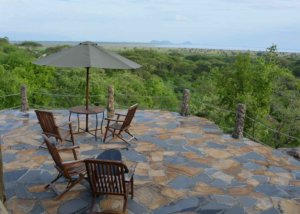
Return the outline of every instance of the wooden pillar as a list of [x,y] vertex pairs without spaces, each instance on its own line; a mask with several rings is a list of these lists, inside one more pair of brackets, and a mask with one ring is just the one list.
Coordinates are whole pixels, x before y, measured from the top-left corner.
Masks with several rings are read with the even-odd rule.
[[238,139],[243,138],[243,132],[245,119],[246,111],[246,105],[242,104],[238,104],[237,106],[236,119],[235,127],[234,131],[232,135],[232,137]]
[[29,108],[27,96],[27,88],[25,84],[21,85],[21,110],[22,112],[26,112],[30,109]]
[[108,97],[107,110],[107,114],[108,118],[112,118],[113,117],[115,113],[114,104],[114,88],[111,84],[108,88]]
[[[3,174],[3,167],[2,152],[2,138],[0,135],[0,202],[1,200],[4,204],[6,198],[5,197],[4,179]],[[1,212],[1,208],[0,210]]]
[[189,108],[190,94],[190,90],[186,89],[184,89],[183,94],[183,96],[181,108],[181,115],[184,116],[188,116],[189,112]]

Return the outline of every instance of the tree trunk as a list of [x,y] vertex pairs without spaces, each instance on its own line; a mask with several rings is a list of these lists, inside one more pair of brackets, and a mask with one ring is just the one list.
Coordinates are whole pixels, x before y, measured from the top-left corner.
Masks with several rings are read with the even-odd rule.
[[108,97],[107,110],[107,114],[108,118],[112,118],[113,117],[115,113],[114,104],[114,88],[111,84],[108,88]]
[[181,115],[184,116],[188,116],[189,112],[189,107],[190,95],[190,91],[188,89],[184,89],[183,94],[182,104],[181,109]]
[[245,119],[246,109],[246,105],[242,104],[238,104],[237,109],[236,116],[236,120],[235,129],[232,135],[232,137],[238,139],[243,138],[243,132]]

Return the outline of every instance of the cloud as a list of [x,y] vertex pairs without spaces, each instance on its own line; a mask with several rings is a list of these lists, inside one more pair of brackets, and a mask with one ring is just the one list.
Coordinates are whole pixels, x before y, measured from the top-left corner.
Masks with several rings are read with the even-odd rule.
[[176,21],[179,22],[184,22],[189,20],[186,16],[182,15],[176,15],[175,18]]

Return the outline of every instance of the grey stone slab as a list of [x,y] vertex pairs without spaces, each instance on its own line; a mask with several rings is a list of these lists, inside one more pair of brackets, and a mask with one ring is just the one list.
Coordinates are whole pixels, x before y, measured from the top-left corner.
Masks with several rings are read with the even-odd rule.
[[200,214],[223,214],[225,210],[222,210],[214,209],[212,210],[198,210],[197,213]]
[[300,171],[292,171],[292,173],[295,178],[295,179],[300,180]]
[[206,142],[207,147],[211,148],[220,149],[225,149],[228,147],[226,145],[220,144],[210,141],[208,142]]
[[46,189],[44,192],[34,192],[30,194],[32,194],[34,198],[42,200],[40,199],[52,199],[56,197],[57,195],[54,191],[50,190],[47,191]]
[[213,202],[210,202],[202,207],[201,210],[224,210],[230,208],[230,206],[225,204],[220,203],[212,201]]
[[210,175],[212,175],[219,170],[216,169],[214,168],[207,168],[203,171],[205,171],[205,174]]
[[258,181],[262,184],[268,182],[269,178],[269,177],[262,175],[253,175],[252,178]]
[[210,185],[213,187],[222,188],[220,189],[225,189],[230,185],[228,183],[223,180],[219,179],[215,179]]
[[20,170],[16,170],[5,172],[4,173],[4,182],[7,183],[14,182],[16,181],[23,175],[27,172],[27,169],[22,169]]
[[16,156],[17,158],[16,154],[7,153],[3,153],[2,157],[2,161],[5,163],[9,163],[16,160]]
[[128,160],[135,162],[146,162],[147,160],[147,158],[142,154],[135,152],[137,151],[129,150],[122,150],[121,153],[122,153],[122,157],[124,157]]
[[203,137],[203,135],[202,134],[192,133],[184,133],[184,136],[189,139],[199,139]]
[[288,171],[287,170],[280,167],[274,166],[270,166],[268,169],[268,171],[276,173],[287,173]]
[[85,201],[81,199],[75,199],[67,201],[61,205],[58,209],[58,214],[69,214],[78,213],[82,213],[87,210],[88,210],[89,206],[89,204]]
[[286,192],[289,195],[286,197],[291,198],[298,198],[300,195],[300,186],[277,186],[277,188],[281,190]]
[[296,158],[290,157],[289,160],[290,164],[295,165],[300,167],[300,161],[295,159]]
[[225,195],[212,195],[211,198],[217,202],[222,204],[226,204],[227,205],[232,206],[237,203],[237,200],[231,196]]
[[197,182],[190,177],[184,176],[179,176],[175,178],[175,179],[168,183],[168,187],[169,186],[175,189],[189,189],[194,187],[196,183]]
[[250,197],[244,196],[240,196],[239,198],[238,196],[238,200],[242,206],[248,208],[253,206],[256,205],[257,201],[256,199]]
[[195,197],[190,197],[192,198],[188,198],[177,201],[170,204],[170,205],[159,208],[153,211],[153,214],[164,214],[180,212],[184,212],[194,210],[197,208],[199,201],[199,199]]
[[266,184],[262,184],[258,186],[257,186],[255,190],[255,191],[260,192],[268,196],[277,197],[282,197],[286,198],[290,196],[283,190],[274,185]]
[[27,190],[26,186],[22,183],[18,183],[16,186],[15,190],[16,196],[19,199],[35,199],[34,195]]
[[212,178],[207,175],[203,173],[199,173],[201,174],[196,175],[194,178],[196,182],[202,182],[208,184],[212,182],[213,180]]
[[280,212],[276,209],[273,207],[267,210],[262,211],[260,214],[278,214],[282,213]]
[[238,206],[234,206],[230,208],[225,211],[224,214],[244,214],[245,212],[243,207]]
[[234,159],[238,160],[239,162],[246,163],[252,160],[259,160],[264,161],[267,159],[264,156],[259,154],[255,152],[251,152],[235,157]]
[[37,203],[30,212],[30,214],[42,214],[46,213],[46,210],[45,209],[41,204]]
[[53,178],[53,176],[47,172],[43,170],[28,170],[26,174],[19,179],[18,182],[22,183],[31,184],[46,184],[50,182]]
[[246,162],[248,163],[243,164],[243,168],[244,168],[250,171],[258,170],[264,167],[264,166],[251,162]]
[[235,179],[234,178],[231,182],[230,186],[233,187],[243,187],[247,185],[245,182],[239,181]]
[[41,156],[49,156],[49,153],[47,149],[39,149],[38,151],[34,153],[34,155]]
[[287,157],[286,153],[282,151],[274,149],[272,152],[273,155],[277,157]]
[[94,157],[100,154],[102,152],[98,150],[87,150],[89,151],[85,151],[81,152],[81,154],[87,156]]
[[14,182],[9,184],[12,184],[10,185],[5,184],[5,195],[7,200],[14,196],[15,196],[15,192],[16,186],[17,184]]
[[146,208],[140,204],[133,200],[128,200],[127,209],[133,213],[146,214],[150,213],[150,211]]
[[13,150],[25,150],[34,149],[37,147],[29,144],[22,143],[24,144],[22,144],[12,145],[11,148]]
[[173,123],[169,123],[165,125],[165,128],[168,130],[175,129],[180,126],[180,123],[175,123],[177,122]]

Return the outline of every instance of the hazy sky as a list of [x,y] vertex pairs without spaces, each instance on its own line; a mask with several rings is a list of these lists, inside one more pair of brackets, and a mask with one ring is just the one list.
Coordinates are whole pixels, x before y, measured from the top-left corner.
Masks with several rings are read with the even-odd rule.
[[8,36],[10,40],[27,40],[80,41],[88,40],[92,41],[141,42],[148,42],[152,40],[168,40],[175,43],[189,41],[200,46],[216,48],[232,48],[237,47],[245,49],[256,48],[264,49],[275,43],[280,50],[300,50],[300,0],[0,0],[0,37]]

